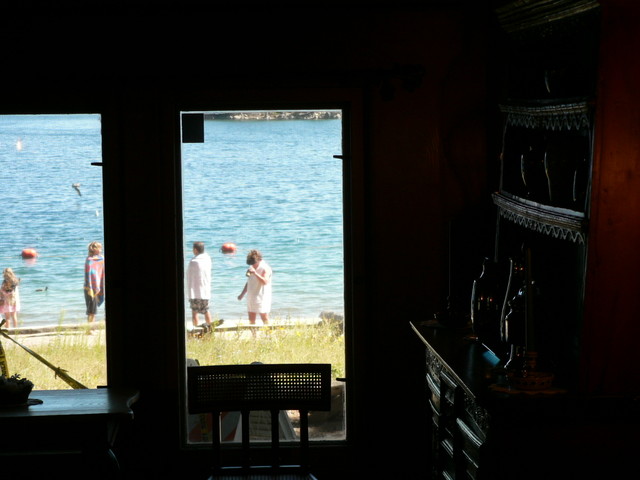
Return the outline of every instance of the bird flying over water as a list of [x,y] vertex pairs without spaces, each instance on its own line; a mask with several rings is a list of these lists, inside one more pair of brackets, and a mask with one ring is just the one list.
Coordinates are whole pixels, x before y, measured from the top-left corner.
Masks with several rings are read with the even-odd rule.
[[79,183],[75,183],[71,185],[76,191],[78,194],[78,195],[82,196],[82,194],[79,188],[81,184]]

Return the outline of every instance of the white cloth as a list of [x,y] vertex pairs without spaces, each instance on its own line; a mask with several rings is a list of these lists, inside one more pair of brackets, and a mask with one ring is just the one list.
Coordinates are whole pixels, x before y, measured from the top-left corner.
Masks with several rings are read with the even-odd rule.
[[205,252],[192,258],[188,264],[187,273],[187,277],[188,299],[210,299],[211,295],[211,272],[212,262],[210,256]]
[[269,313],[271,309],[272,297],[272,269],[265,261],[261,261],[256,269],[259,275],[269,280],[265,286],[254,274],[247,278],[247,292],[246,296],[247,302],[247,308],[249,312],[264,313]]

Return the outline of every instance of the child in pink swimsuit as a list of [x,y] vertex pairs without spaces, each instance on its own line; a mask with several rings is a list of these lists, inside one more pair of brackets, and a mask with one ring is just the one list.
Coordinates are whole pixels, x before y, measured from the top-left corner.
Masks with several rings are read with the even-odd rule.
[[15,274],[11,268],[5,268],[3,272],[3,281],[0,287],[0,313],[3,313],[7,322],[7,328],[17,328],[17,314],[20,310],[20,305],[19,286],[20,280]]

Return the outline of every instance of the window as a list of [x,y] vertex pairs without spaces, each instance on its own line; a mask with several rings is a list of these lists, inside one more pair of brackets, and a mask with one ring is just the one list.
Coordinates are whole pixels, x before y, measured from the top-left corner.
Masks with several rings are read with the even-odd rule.
[[[96,114],[1,115],[0,120],[0,202],[4,206],[0,226],[0,272],[10,267],[20,280],[16,300],[17,324],[5,324],[7,337],[0,337],[6,359],[5,367],[10,375],[18,374],[31,380],[37,389],[66,389],[74,385],[22,347],[28,348],[56,367],[66,370],[68,377],[91,389],[106,383],[105,322],[105,306],[101,305],[92,324],[88,324],[83,290],[85,261],[89,242],[103,242],[102,172],[98,165],[102,160],[101,143],[101,116]],[[4,319],[11,308],[0,307]]]
[[[332,364],[335,378],[345,377],[344,305],[343,179],[342,148],[342,111],[336,110],[272,111],[226,111],[182,112],[182,133],[183,231],[185,270],[185,318],[187,363],[207,364],[314,362]],[[262,254],[262,261],[271,267],[272,300],[265,325],[259,312],[253,325],[250,321],[246,296],[237,300],[248,280],[247,256],[254,248]],[[199,294],[189,286],[189,262],[198,253],[193,251],[194,242],[203,242],[206,254],[211,258],[211,284],[205,288],[212,327],[206,326],[207,318],[203,313],[193,317],[190,298]],[[331,412],[311,418],[311,440],[345,439],[344,387],[336,380],[334,387],[336,406]],[[187,421],[188,439],[193,443],[204,441],[209,420],[194,416]],[[296,419],[289,417],[294,429]]]

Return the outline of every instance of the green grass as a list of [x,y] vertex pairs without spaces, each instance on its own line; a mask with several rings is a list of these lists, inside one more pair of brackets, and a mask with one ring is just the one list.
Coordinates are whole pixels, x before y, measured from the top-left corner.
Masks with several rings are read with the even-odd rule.
[[[196,359],[201,365],[220,364],[245,364],[257,361],[264,363],[332,363],[333,377],[344,377],[344,336],[337,334],[331,325],[315,326],[300,325],[259,330],[254,339],[249,330],[223,333],[217,332],[198,338],[188,338],[186,344],[187,358]],[[106,385],[106,353],[103,329],[95,329],[91,335],[84,331],[72,334],[53,335],[37,344],[22,342],[54,366],[65,370],[69,376],[89,388]],[[73,388],[56,376],[54,372],[19,346],[4,337],[0,337],[6,356],[10,375],[16,373],[32,381],[36,390],[67,389]]]
[[[36,344],[15,338],[52,365],[66,371],[70,377],[88,388],[95,388],[100,385],[106,385],[106,352],[104,338],[104,330],[94,330],[91,336],[82,331],[74,334],[54,335],[50,336],[47,341],[42,340]],[[5,353],[10,374],[18,373],[22,377],[27,378],[33,382],[35,390],[68,389],[73,388],[61,378],[57,377],[55,372],[38,359],[18,345],[3,337],[0,337]]]
[[201,365],[228,364],[246,364],[254,362],[271,363],[332,363],[332,377],[345,377],[344,356],[344,335],[338,335],[330,325],[297,325],[285,327],[273,327],[269,330],[258,327],[255,339],[247,329],[234,332],[208,334],[199,339],[191,339],[186,342],[187,358],[198,360]]

